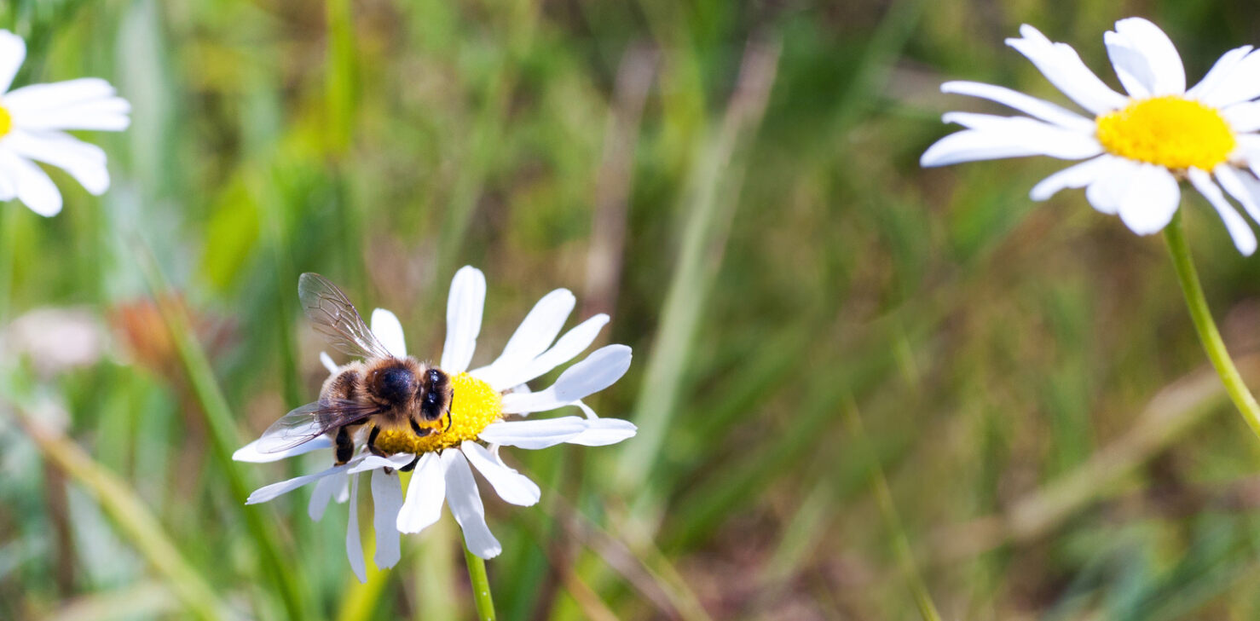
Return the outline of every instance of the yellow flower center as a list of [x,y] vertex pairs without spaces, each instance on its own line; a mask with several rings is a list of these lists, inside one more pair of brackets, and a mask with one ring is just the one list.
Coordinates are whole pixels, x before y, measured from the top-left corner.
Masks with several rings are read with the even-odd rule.
[[1155,164],[1175,170],[1191,167],[1208,170],[1228,160],[1237,143],[1231,128],[1218,111],[1201,103],[1172,95],[1134,101],[1124,108],[1097,117],[1097,138],[1108,152],[1128,159]]
[[445,418],[421,426],[435,429],[434,433],[421,437],[416,435],[409,429],[381,430],[374,445],[387,454],[400,453],[422,454],[458,445],[466,440],[475,440],[486,427],[502,418],[502,407],[501,396],[488,384],[465,373],[452,377],[453,394],[450,413],[449,430]]
[[2,105],[0,105],[0,137],[8,134],[12,128],[12,117],[9,111]]

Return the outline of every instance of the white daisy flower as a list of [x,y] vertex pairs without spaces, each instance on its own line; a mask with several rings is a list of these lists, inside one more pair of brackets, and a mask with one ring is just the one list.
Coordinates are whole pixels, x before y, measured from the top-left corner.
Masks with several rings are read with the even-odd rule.
[[[423,437],[397,430],[382,430],[374,443],[388,458],[368,454],[365,449],[344,465],[263,487],[252,494],[246,504],[261,503],[315,481],[309,515],[318,520],[331,499],[352,501],[347,547],[353,569],[362,581],[365,577],[354,503],[355,474],[371,471],[378,568],[391,567],[399,558],[398,532],[418,533],[439,519],[443,504],[448,502],[470,551],[482,558],[496,557],[502,549],[486,524],[483,505],[472,470],[477,470],[504,501],[521,506],[533,505],[540,499],[540,487],[501,461],[499,446],[539,449],[563,443],[596,446],[618,443],[635,435],[636,426],[625,420],[598,417],[581,399],[614,384],[630,367],[631,349],[623,345],[604,346],[562,373],[553,386],[531,393],[525,385],[586,351],[609,318],[598,314],[559,336],[576,302],[570,291],[560,288],[543,297],[521,323],[497,360],[486,366],[468,371],[480,330],[486,285],[481,271],[465,266],[454,277],[447,312],[448,332],[439,367],[451,377],[453,392],[449,429]],[[371,316],[371,332],[395,358],[408,356],[403,331],[397,318],[388,310],[376,309]],[[258,451],[258,440],[236,452],[233,459],[262,463],[333,446],[325,436],[286,451],[269,453]],[[503,420],[570,406],[578,407],[584,415],[535,420]],[[416,461],[404,502],[396,470]],[[320,358],[334,376],[342,370],[324,353]]]
[[958,112],[947,113],[942,119],[967,128],[933,144],[921,157],[922,166],[939,166],[969,161],[1040,155],[1069,160],[1085,160],[1045,178],[1031,190],[1032,200],[1045,200],[1063,188],[1085,188],[1088,201],[1101,213],[1118,214],[1127,227],[1141,236],[1157,232],[1170,222],[1180,203],[1179,181],[1186,180],[1215,207],[1239,251],[1248,256],[1256,250],[1258,240],[1249,225],[1225,197],[1226,192],[1241,204],[1251,218],[1260,222],[1260,102],[1252,101],[1260,96],[1260,52],[1247,45],[1225,53],[1197,85],[1187,90],[1183,63],[1172,42],[1160,28],[1143,18],[1121,20],[1103,37],[1112,65],[1127,95],[1115,92],[1090,71],[1070,45],[1052,42],[1030,25],[1021,26],[1021,38],[1008,39],[1006,43],[1028,58],[1055,87],[1091,115],[1087,117],[1057,105],[1000,86],[958,81],[942,84],[942,91],[989,99],[1028,115],[1011,117]]
[[35,84],[8,91],[25,58],[26,48],[22,38],[6,30],[0,30],[0,201],[19,199],[33,211],[44,216],[56,215],[62,208],[61,194],[48,176],[35,162],[41,162],[63,169],[93,195],[102,195],[110,185],[104,150],[66,134],[66,130],[121,131],[129,126],[130,103],[115,95],[115,89],[104,79],[86,78],[47,84]]

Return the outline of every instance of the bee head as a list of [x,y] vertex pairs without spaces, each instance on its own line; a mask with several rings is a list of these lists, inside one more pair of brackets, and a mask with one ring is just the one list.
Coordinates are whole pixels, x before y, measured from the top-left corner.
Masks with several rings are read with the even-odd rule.
[[418,388],[418,382],[415,373],[409,368],[398,366],[396,367],[389,367],[379,370],[376,375],[376,391],[380,398],[394,404],[404,403],[414,395]]

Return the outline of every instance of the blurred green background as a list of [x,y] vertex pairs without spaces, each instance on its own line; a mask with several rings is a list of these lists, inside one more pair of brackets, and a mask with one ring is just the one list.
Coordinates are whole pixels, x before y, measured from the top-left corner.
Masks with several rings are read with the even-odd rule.
[[[1252,619],[1260,615],[1260,447],[1228,403],[1197,342],[1160,238],[1139,238],[1068,190],[1044,205],[1026,198],[1031,185],[1062,165],[1042,158],[920,170],[917,156],[945,132],[941,111],[998,109],[936,90],[953,78],[999,83],[1065,102],[1004,40],[1026,22],[1073,46],[1113,86],[1101,36],[1116,19],[1136,14],[1155,19],[1181,48],[1192,83],[1227,49],[1260,41],[1260,7],[1253,2],[1052,0],[681,1],[269,0],[10,0],[0,5],[0,25],[27,37],[29,56],[17,84],[105,76],[134,104],[128,132],[86,136],[108,150],[114,187],[98,200],[55,171],[67,203],[62,215],[44,220],[15,203],[0,208],[0,619],[466,619],[474,614],[453,521],[404,540],[403,562],[359,586],[344,557],[345,507],[314,523],[305,516],[309,489],[248,509],[243,496],[258,485],[326,467],[326,453],[274,465],[231,464],[222,458],[292,407],[314,399],[325,372],[315,358],[324,346],[299,315],[296,274],[318,270],[342,285],[362,309],[392,308],[405,324],[412,351],[439,356],[448,282],[461,264],[484,269],[490,286],[477,364],[490,361],[537,298],[557,286],[577,293],[580,315],[613,314],[602,341],[630,344],[637,354],[630,375],[592,401],[600,414],[634,419],[641,435],[617,447],[505,451],[508,460],[544,486],[543,504],[523,510],[485,494],[490,524],[506,551],[488,564],[501,619],[918,619],[927,592],[944,619]],[[1260,380],[1260,259],[1240,257],[1202,198],[1183,194],[1191,242],[1218,320],[1252,387]]]

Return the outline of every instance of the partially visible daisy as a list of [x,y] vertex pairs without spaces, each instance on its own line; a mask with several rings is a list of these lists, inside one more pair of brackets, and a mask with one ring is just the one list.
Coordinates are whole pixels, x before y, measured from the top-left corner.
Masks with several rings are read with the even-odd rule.
[[[486,286],[482,272],[466,266],[453,279],[447,313],[448,332],[439,367],[451,377],[454,391],[449,429],[423,437],[396,431],[382,431],[374,444],[390,455],[387,459],[362,452],[348,463],[258,489],[247,502],[263,502],[316,481],[308,512],[316,520],[332,498],[354,500],[354,474],[371,471],[377,539],[376,565],[387,568],[398,561],[397,532],[418,533],[437,521],[446,502],[463,532],[467,548],[482,559],[497,556],[502,548],[487,526],[473,469],[479,472],[504,501],[521,506],[531,506],[540,500],[540,487],[503,462],[498,452],[502,445],[536,450],[564,443],[594,446],[613,444],[634,436],[637,428],[626,420],[599,417],[582,399],[613,384],[628,370],[632,350],[622,344],[603,347],[563,372],[552,387],[531,393],[526,384],[571,360],[588,348],[608,321],[607,314],[593,316],[561,336],[560,331],[575,305],[575,297],[566,289],[555,290],[542,298],[524,319],[497,360],[486,366],[469,371],[481,324]],[[371,332],[396,357],[408,356],[403,331],[394,313],[378,308],[371,316]],[[256,441],[238,451],[234,458],[243,461],[270,461],[332,446],[323,437],[282,453],[259,453]],[[347,547],[355,573],[364,580],[362,555],[353,505]],[[503,420],[572,406],[580,409],[584,415],[534,420]],[[418,458],[403,502],[397,469]],[[333,375],[342,370],[326,354],[320,358]]]
[[86,78],[47,84],[37,84],[9,90],[13,80],[25,59],[26,47],[22,38],[6,30],[0,30],[0,202],[18,198],[33,211],[44,216],[56,215],[62,208],[62,196],[49,177],[35,162],[42,162],[63,169],[93,195],[102,195],[110,185],[104,150],[66,134],[66,130],[121,131],[129,126],[130,103],[115,95],[115,89],[104,79]]
[[939,166],[969,161],[1040,155],[1069,160],[1086,160],[1047,177],[1030,191],[1033,200],[1045,200],[1063,188],[1085,188],[1087,200],[1100,212],[1118,216],[1135,234],[1146,235],[1161,231],[1171,220],[1180,203],[1179,181],[1186,180],[1215,207],[1240,253],[1251,255],[1258,242],[1249,224],[1225,198],[1226,192],[1240,203],[1253,220],[1260,220],[1260,102],[1252,101],[1260,96],[1260,54],[1247,45],[1225,53],[1197,85],[1187,90],[1183,63],[1172,42],[1160,28],[1145,19],[1131,18],[1119,21],[1103,37],[1111,62],[1127,96],[1113,91],[1091,72],[1068,44],[1052,42],[1032,26],[1022,25],[1020,38],[1008,39],[1006,43],[1028,58],[1056,88],[1090,114],[1085,116],[1057,105],[1001,86],[961,81],[943,83],[941,91],[989,99],[1028,115],[1011,117],[959,112],[946,113],[944,120],[967,128],[935,142],[920,158],[923,166]]

